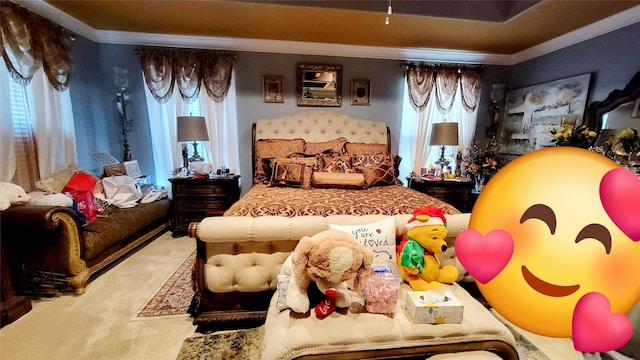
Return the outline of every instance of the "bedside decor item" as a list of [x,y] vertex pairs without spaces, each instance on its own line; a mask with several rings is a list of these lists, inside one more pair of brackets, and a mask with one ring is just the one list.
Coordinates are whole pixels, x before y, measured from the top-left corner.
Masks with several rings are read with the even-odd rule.
[[503,158],[499,156],[499,146],[495,137],[489,140],[489,142],[483,150],[479,146],[479,142],[475,141],[471,147],[462,157],[461,168],[461,174],[465,177],[473,179],[476,184],[476,190],[481,191],[482,187],[493,177],[504,164]]
[[449,164],[449,161],[445,159],[445,146],[458,146],[458,123],[453,122],[449,123],[444,122],[442,123],[437,123],[433,124],[432,129],[431,136],[429,144],[433,146],[441,145],[441,154],[440,158],[437,163],[443,167]]
[[263,77],[263,103],[284,103],[284,76],[275,76],[269,75]]
[[490,103],[488,107],[488,111],[490,116],[490,126],[486,128],[485,135],[488,137],[492,137],[496,136],[497,132],[498,125],[500,120],[501,112],[504,104],[505,94],[505,84],[492,84],[491,89],[491,99]]
[[351,105],[366,105],[366,106],[370,105],[370,80],[351,80]]
[[550,130],[555,127],[564,126],[576,126],[582,124],[585,110],[591,75],[591,73],[581,75],[517,89],[507,92],[506,97],[500,132],[500,149],[502,153],[514,155],[521,155],[531,151],[545,147],[553,146]]
[[123,138],[123,147],[124,149],[123,162],[132,160],[132,155],[129,146],[127,134],[132,130],[132,120],[128,118],[126,111],[126,106],[130,98],[130,94],[127,89],[129,82],[128,73],[128,69],[117,66],[113,68],[115,74],[113,79],[118,91],[116,94],[116,104],[120,121],[120,125]]
[[342,65],[299,64],[297,70],[297,106],[304,106],[340,107],[342,102]]
[[[187,160],[190,162],[204,161],[204,158],[199,155],[197,149],[197,141],[209,141],[205,118],[201,116],[179,116],[177,119],[177,142],[186,142],[193,141],[193,145],[194,151],[192,156]],[[185,159],[187,155],[186,144],[183,144],[182,150],[183,156],[183,166],[187,168]]]

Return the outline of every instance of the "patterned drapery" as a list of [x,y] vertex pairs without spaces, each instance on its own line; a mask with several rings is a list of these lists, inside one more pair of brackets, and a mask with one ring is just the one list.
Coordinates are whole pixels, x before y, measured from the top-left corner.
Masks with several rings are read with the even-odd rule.
[[10,75],[18,82],[24,85],[29,84],[35,72],[41,65],[49,81],[56,90],[63,91],[68,88],[72,66],[71,50],[68,37],[62,27],[14,3],[7,1],[0,1],[0,7],[2,39],[2,55]]
[[146,83],[153,97],[160,103],[166,103],[173,93],[174,85],[177,86],[183,100],[187,102],[195,100],[200,92],[200,88],[204,85],[208,95],[216,102],[221,102],[228,92],[231,80],[234,56],[222,51],[179,49],[145,47],[142,51],[141,60]]
[[435,95],[437,107],[441,113],[446,114],[451,110],[458,86],[460,82],[462,103],[464,108],[467,112],[473,112],[479,102],[481,82],[481,67],[472,68],[447,65],[436,65],[412,64],[406,66],[406,78],[408,86],[408,93],[410,102],[416,112],[420,112],[425,108],[429,101],[431,92],[435,86]]

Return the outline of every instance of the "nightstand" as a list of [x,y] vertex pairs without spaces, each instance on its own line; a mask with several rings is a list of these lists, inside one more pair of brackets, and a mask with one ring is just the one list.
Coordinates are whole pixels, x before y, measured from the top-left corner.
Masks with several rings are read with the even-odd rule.
[[474,188],[474,183],[470,181],[442,180],[430,180],[419,177],[408,177],[408,187],[444,201],[455,207],[462,212],[471,212],[475,202],[476,196],[472,196],[472,191]]
[[184,235],[187,231],[191,222],[198,222],[207,217],[214,216],[220,216],[235,202],[239,199],[240,193],[240,187],[239,183],[240,175],[232,175],[228,176],[218,176],[206,179],[188,178],[173,178],[168,180],[172,183],[172,201],[173,211],[172,230],[174,237]]

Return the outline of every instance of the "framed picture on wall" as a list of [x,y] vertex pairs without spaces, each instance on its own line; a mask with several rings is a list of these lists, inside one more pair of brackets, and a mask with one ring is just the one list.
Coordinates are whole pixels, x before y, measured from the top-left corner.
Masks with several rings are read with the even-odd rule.
[[351,105],[370,105],[370,80],[351,80]]
[[591,73],[512,90],[507,92],[501,126],[500,153],[512,155],[521,155],[537,149],[555,146],[551,132],[552,128],[559,129],[564,126],[576,126],[582,124],[590,83]]
[[284,76],[268,75],[263,77],[263,103],[284,103]]

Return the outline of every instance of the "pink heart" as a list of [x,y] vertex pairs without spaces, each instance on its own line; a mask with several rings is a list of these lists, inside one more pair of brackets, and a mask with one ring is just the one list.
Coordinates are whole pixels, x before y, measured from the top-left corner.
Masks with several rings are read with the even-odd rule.
[[469,229],[461,232],[457,237],[455,241],[455,249],[456,255],[464,267],[475,279],[484,284],[488,282],[501,272],[511,259],[514,249],[514,243],[510,234],[503,230],[495,230],[491,231],[485,236],[473,229]]
[[631,337],[633,332],[633,328],[631,322],[625,315],[617,313],[611,313],[610,303],[604,295],[596,292],[592,292],[586,294],[578,301],[574,310],[572,322],[572,329],[573,341],[575,350],[585,352],[605,352],[617,349],[625,345]]
[[640,179],[633,173],[627,169],[623,168],[616,168],[606,173],[603,177],[600,183],[600,198],[604,209],[615,224],[629,237],[634,241],[640,241],[640,210]]

